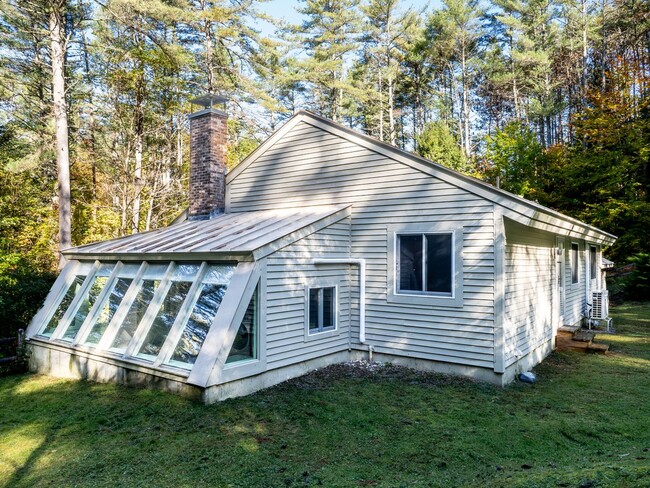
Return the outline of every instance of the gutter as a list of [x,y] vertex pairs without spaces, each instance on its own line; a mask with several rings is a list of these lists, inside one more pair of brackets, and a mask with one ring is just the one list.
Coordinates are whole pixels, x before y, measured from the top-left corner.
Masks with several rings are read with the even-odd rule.
[[326,258],[316,259],[313,262],[314,265],[332,265],[339,264],[359,266],[359,291],[360,297],[359,338],[360,344],[365,344],[366,339],[365,334],[365,323],[366,309],[365,305],[366,285],[366,260],[361,258],[357,259],[340,259],[334,258],[330,259]]

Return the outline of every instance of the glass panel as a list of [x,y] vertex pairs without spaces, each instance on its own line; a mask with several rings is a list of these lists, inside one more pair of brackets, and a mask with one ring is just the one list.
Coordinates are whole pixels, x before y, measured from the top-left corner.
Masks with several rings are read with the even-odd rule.
[[64,295],[48,324],[40,334],[44,336],[51,336],[73,300],[87,276],[78,273]]
[[256,289],[252,296],[233,343],[232,347],[226,360],[226,364],[246,360],[257,359],[257,298],[258,290]]
[[97,271],[90,286],[86,291],[79,305],[75,314],[62,337],[63,340],[72,341],[77,334],[91,309],[95,303],[101,292],[108,281],[115,264],[102,264]]
[[134,334],[141,319],[143,318],[156,290],[160,284],[160,279],[146,279],[141,282],[140,288],[135,299],[121,325],[114,340],[111,348],[123,353]]
[[328,328],[334,328],[336,324],[335,323],[335,287],[329,287],[327,288],[323,288],[323,323],[322,325],[323,329]]
[[116,282],[101,310],[98,314],[88,336],[85,341],[85,344],[94,345],[98,344],[105,331],[122,301],[127,291],[133,280],[132,278],[127,278],[119,277]]
[[426,234],[426,258],[427,262],[426,267],[427,271],[426,290],[430,292],[448,293],[452,292],[452,234]]
[[235,267],[234,265],[210,265],[207,269],[203,279],[203,283],[208,283],[228,285],[234,273]]
[[579,279],[579,267],[578,263],[579,257],[579,247],[577,243],[571,243],[571,261],[570,263],[571,267],[572,284],[578,283]]
[[175,267],[172,279],[174,281],[193,281],[199,269],[199,265],[194,263],[180,263]]
[[175,320],[190,289],[192,282],[188,281],[175,281],[171,283],[169,290],[166,295],[141,347],[137,355],[151,359],[155,358],[158,354]]
[[594,246],[590,246],[590,279],[593,279],[592,280],[597,278],[598,271],[597,262],[597,248]]
[[422,235],[415,236],[399,236],[399,290],[422,291]]
[[199,297],[191,313],[182,335],[177,345],[171,358],[170,362],[177,362],[189,365],[194,364],[196,358],[205,339],[226,291],[227,286],[210,283],[203,283]]
[[319,317],[319,289],[313,288],[309,290],[309,305],[308,303],[309,311],[309,330],[318,330],[319,326],[318,315]]

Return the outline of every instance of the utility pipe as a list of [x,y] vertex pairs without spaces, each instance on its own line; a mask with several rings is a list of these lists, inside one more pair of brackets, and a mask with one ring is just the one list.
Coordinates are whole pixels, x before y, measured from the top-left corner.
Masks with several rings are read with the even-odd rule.
[[366,340],[365,335],[365,300],[366,278],[366,259],[352,259],[322,258],[313,260],[313,265],[330,265],[343,264],[359,266],[359,292],[360,296],[359,339],[360,343],[364,344]]

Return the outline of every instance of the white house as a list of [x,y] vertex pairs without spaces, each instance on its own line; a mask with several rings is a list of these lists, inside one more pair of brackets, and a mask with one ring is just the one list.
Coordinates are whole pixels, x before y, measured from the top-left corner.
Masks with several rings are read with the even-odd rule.
[[226,176],[225,166],[226,114],[210,107],[191,115],[190,209],[186,220],[159,230],[73,248],[65,252],[69,260],[28,330],[32,370],[54,375],[155,386],[199,397],[206,402],[249,393],[329,364],[364,358],[472,377],[502,385],[541,361],[553,348],[558,327],[579,323],[585,316],[591,291],[603,287],[600,270],[601,248],[615,242],[613,235],[307,112],[298,113]]

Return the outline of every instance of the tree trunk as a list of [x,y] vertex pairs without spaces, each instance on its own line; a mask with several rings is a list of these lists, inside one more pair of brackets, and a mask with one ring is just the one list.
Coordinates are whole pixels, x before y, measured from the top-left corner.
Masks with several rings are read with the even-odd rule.
[[462,105],[464,124],[464,131],[465,135],[464,140],[464,147],[465,155],[468,159],[471,155],[471,149],[470,132],[469,119],[470,113],[468,95],[467,64],[465,50],[464,46],[463,46],[461,58],[462,67],[462,89],[463,93],[462,100]]
[[67,105],[65,97],[65,79],[64,68],[66,44],[64,21],[64,1],[56,1],[51,4],[49,23],[51,42],[52,92],[53,109],[55,126],[55,138],[58,182],[57,181],[59,229],[59,269],[65,265],[66,260],[61,252],[71,247],[71,203],[70,180],[69,149],[67,110]]

